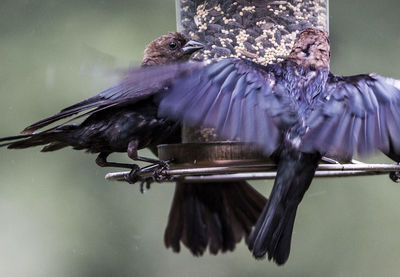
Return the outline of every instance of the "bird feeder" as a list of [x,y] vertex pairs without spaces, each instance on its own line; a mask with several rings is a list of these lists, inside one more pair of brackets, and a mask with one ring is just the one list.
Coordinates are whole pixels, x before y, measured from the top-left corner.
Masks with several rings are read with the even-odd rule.
[[[204,49],[196,53],[192,59],[201,60],[232,57],[248,59],[263,65],[278,61],[289,54],[297,36],[302,30],[312,27],[328,31],[328,0],[291,0],[287,1],[253,0],[209,0],[205,1],[193,0],[177,0],[177,29],[192,39],[201,42],[205,45]],[[173,159],[175,164],[192,167],[197,166],[208,166],[249,164],[270,162],[268,158],[261,155],[259,149],[237,142],[222,141],[212,129],[197,129],[184,126],[182,134],[183,145],[165,145],[159,146],[159,157],[166,160]]]
[[[292,0],[282,1],[260,0],[176,0],[177,22],[177,29],[192,39],[202,43],[206,46],[194,55],[193,59],[201,61],[203,60],[230,57],[245,58],[264,65],[279,61],[289,54],[295,39],[302,30],[312,27],[329,32],[329,0]],[[222,141],[212,129],[195,129],[184,125],[182,135],[182,144],[158,145],[159,159],[164,160],[173,160],[170,169],[164,170],[165,176],[169,176],[169,180],[182,179],[192,182],[244,180],[255,179],[273,179],[276,174],[276,167],[273,162],[261,154],[260,150],[253,146],[231,141]],[[325,159],[326,163],[319,166],[315,177],[327,177],[383,174],[400,170],[400,165],[366,164],[354,160],[348,164],[342,164],[329,159]],[[124,172],[107,174],[106,178],[113,180],[124,180]],[[142,172],[143,176],[152,174],[151,167]]]

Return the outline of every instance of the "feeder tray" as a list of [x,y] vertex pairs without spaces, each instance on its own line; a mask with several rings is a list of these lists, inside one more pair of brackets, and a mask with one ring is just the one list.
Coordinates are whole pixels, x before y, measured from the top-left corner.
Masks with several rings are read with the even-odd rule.
[[221,166],[238,165],[246,165],[272,163],[274,162],[262,155],[259,148],[246,144],[238,142],[229,142],[231,141],[219,142],[199,142],[176,144],[164,144],[158,146],[158,157],[162,160],[172,160],[171,168],[184,168]]
[[[194,182],[214,181],[223,182],[242,180],[251,180],[272,179],[276,177],[276,172],[277,166],[270,160],[262,156],[260,152],[257,148],[236,142],[215,142],[211,143],[191,143],[164,145],[159,145],[159,156],[161,160],[172,160],[169,169],[162,170],[160,175],[166,177],[161,181],[173,181],[180,180]],[[400,172],[400,165],[396,164],[366,164],[353,159],[350,163],[342,164],[328,158],[323,158],[316,171],[315,177],[344,177],[386,174],[390,172]],[[105,178],[112,181],[125,181],[125,177],[129,174],[129,171],[122,172],[108,173]],[[140,173],[141,177],[151,177],[155,171],[150,167]]]

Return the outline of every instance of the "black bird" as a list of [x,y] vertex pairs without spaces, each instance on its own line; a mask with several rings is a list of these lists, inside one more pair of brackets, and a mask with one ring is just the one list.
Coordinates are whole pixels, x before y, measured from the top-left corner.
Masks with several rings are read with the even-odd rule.
[[[141,97],[142,87],[128,88],[122,83],[105,90],[97,95],[66,108],[52,116],[39,121],[27,127],[22,131],[23,135],[1,138],[0,141],[12,141],[1,145],[13,149],[18,149],[41,145],[45,145],[41,151],[45,152],[57,150],[69,146],[79,150],[85,150],[90,153],[99,153],[96,162],[101,167],[119,167],[128,168],[133,167],[137,169],[136,165],[108,162],[107,157],[114,152],[126,152],[130,158],[136,161],[159,162],[156,160],[138,156],[137,150],[148,147],[154,150],[158,144],[180,141],[180,126],[177,122],[168,120],[157,116],[158,104],[154,97]],[[194,52],[204,47],[200,44],[189,40],[181,33],[170,33],[153,41],[146,47],[142,67],[146,67],[156,64],[160,65],[180,61],[187,61]],[[108,105],[103,101],[103,96],[120,93],[135,93],[138,101],[132,104]],[[84,110],[89,110],[86,114],[76,116],[72,120],[84,116],[88,117],[79,125],[74,124],[67,125],[68,121],[47,130],[35,133],[35,131],[62,119],[75,115]]]
[[136,103],[151,96],[159,101],[159,117],[169,116],[173,120],[179,120],[194,126],[213,127],[221,137],[258,145],[265,155],[274,158],[278,166],[277,175],[270,197],[248,240],[249,247],[257,259],[267,255],[278,264],[284,264],[289,256],[292,232],[297,208],[312,180],[317,166],[322,156],[334,156],[346,161],[356,153],[364,155],[380,150],[398,163],[400,159],[400,81],[373,74],[365,74],[353,76],[336,76],[329,71],[330,47],[327,33],[314,29],[305,29],[297,38],[290,54],[283,61],[265,66],[247,60],[231,58],[204,62],[188,62],[134,69],[130,70],[129,74],[118,86],[81,103],[77,110],[73,107],[61,112],[66,116],[74,112],[96,107],[110,107]]
[[[187,61],[192,53],[202,48],[201,44],[190,40],[181,33],[170,33],[155,40],[146,47],[140,73],[128,73],[128,77],[119,84],[104,91],[97,95],[66,108],[55,115],[28,126],[23,131],[23,135],[1,138],[0,141],[11,141],[0,145],[15,149],[44,145],[42,152],[54,151],[69,146],[79,150],[83,149],[91,153],[99,153],[96,162],[101,166],[133,168],[130,181],[135,181],[138,166],[107,161],[107,156],[113,152],[127,152],[130,159],[157,163],[157,160],[138,156],[137,150],[148,147],[157,155],[157,145],[164,143],[179,143],[181,139],[181,123],[157,116],[159,98],[148,93],[153,90],[163,92],[163,84],[157,81],[153,82],[145,77],[151,66]],[[181,240],[195,256],[201,255],[208,246],[212,254],[233,250],[237,242],[249,235],[266,202],[265,198],[245,182],[192,184],[177,182],[175,193],[164,238],[166,246],[179,253]],[[47,130],[34,133],[33,132],[60,120],[75,115],[76,119],[82,116],[88,117],[81,123],[73,126],[67,121]],[[176,74],[165,69],[158,77],[162,78]],[[88,111],[82,115],[76,115],[83,111]],[[129,97],[124,100],[123,95]]]
[[289,256],[293,227],[297,209],[312,180],[320,159],[324,155],[346,160],[352,157],[354,153],[365,155],[380,150],[398,163],[400,159],[400,81],[373,74],[365,74],[353,76],[336,76],[329,71],[330,53],[330,45],[327,33],[316,29],[307,29],[300,33],[294,44],[290,55],[280,62],[264,66],[246,60],[236,59],[227,59],[194,65],[189,70],[187,65],[177,65],[175,70],[181,76],[164,82],[170,86],[160,102],[160,113],[194,126],[213,127],[219,135],[228,139],[238,140],[258,145],[266,156],[271,156],[278,165],[277,174],[269,200],[248,240],[249,247],[256,258],[262,258],[266,255],[280,265],[285,263]]

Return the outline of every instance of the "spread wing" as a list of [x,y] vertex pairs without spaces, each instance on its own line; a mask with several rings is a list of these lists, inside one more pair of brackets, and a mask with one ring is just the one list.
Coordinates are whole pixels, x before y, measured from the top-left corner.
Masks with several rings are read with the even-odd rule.
[[369,154],[378,148],[394,160],[400,161],[400,81],[373,74],[346,77],[330,76],[327,84],[325,102],[317,107],[311,114],[307,122],[309,130],[303,138],[302,150],[308,152],[317,151],[321,153],[326,153],[342,157],[350,157],[356,152],[362,155]]
[[295,103],[289,98],[285,87],[279,84],[278,78],[271,67],[264,67],[246,60],[234,59],[224,59],[202,67],[175,81],[163,98],[160,103],[159,111],[161,116],[169,116],[193,126],[212,127],[223,138],[257,144],[268,155],[274,152],[280,144],[283,130],[294,124],[298,118]]
[[118,105],[132,104],[149,97],[161,91],[165,87],[174,79],[179,75],[184,74],[185,72],[193,69],[201,65],[198,63],[183,63],[181,64],[174,64],[157,67],[148,67],[136,68],[129,70],[126,77],[118,84],[105,90],[94,96],[63,109],[59,112],[52,116],[39,121],[25,128],[22,132],[29,134],[54,122],[74,115],[84,111],[88,111],[85,115],[89,115],[101,109],[101,110]]

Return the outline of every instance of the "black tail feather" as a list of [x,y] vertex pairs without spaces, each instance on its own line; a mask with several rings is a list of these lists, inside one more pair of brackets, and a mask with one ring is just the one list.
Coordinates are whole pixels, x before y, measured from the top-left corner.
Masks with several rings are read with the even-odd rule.
[[6,147],[10,149],[23,149],[32,147],[37,146],[46,145],[42,150],[44,152],[52,151],[60,149],[69,145],[64,140],[68,139],[68,135],[69,135],[71,131],[77,129],[76,125],[68,125],[56,129],[37,133],[29,134],[25,134],[0,138],[0,141],[10,141],[0,145],[0,147]]
[[[204,220],[206,220],[203,215],[206,213],[205,208],[196,198],[197,197],[195,193],[191,194],[192,188],[182,185],[183,192],[184,196],[183,203],[183,209],[182,213],[183,217],[181,223],[183,223],[182,234],[182,240],[185,245],[190,246],[190,250],[192,251],[193,255],[198,256],[202,254],[207,246],[208,240],[207,229]],[[177,187],[179,186],[177,183]]]
[[29,138],[10,143],[8,143],[8,147],[6,148],[13,149],[23,149],[38,146],[46,145],[50,143],[53,143],[55,139],[53,135],[47,134],[45,136],[41,134],[42,135],[35,135]]
[[9,141],[9,142],[1,144],[0,143],[0,147],[4,147],[7,146],[7,148],[12,149],[21,149],[40,145],[47,144],[43,142],[43,135],[35,134],[31,134],[29,135],[20,135],[1,138],[0,137],[0,141]]
[[260,217],[257,222],[253,231],[249,237],[248,244],[255,258],[263,258],[267,253],[269,260],[274,260],[278,265],[282,265],[287,261],[290,251],[291,240],[297,208],[301,201],[311,182],[320,159],[320,155],[297,153],[299,152],[293,152],[282,155],[278,165],[277,175],[268,203],[264,208]]
[[180,252],[180,241],[190,250],[193,255],[198,256],[202,255],[208,246],[211,254],[217,254],[219,251],[224,252],[233,250],[242,237],[247,237],[266,203],[266,199],[249,185],[244,182],[220,183],[177,183],[174,197],[170,212],[167,226],[164,237],[164,241],[167,248],[171,247],[174,252]]
[[[65,118],[70,117],[76,114],[85,109],[89,109],[94,107],[91,106],[87,106],[89,107],[83,107],[83,109],[78,108],[64,111],[64,110],[54,115],[47,118],[41,120],[26,127],[21,133],[24,134],[31,134],[35,131],[42,128],[47,126],[55,122]],[[60,126],[65,126],[65,124],[73,120],[80,118],[80,116],[77,116],[70,120],[59,125]],[[84,114],[84,115],[88,115],[92,113],[91,112],[89,112]],[[52,128],[48,130],[51,130],[55,128]],[[57,128],[58,126],[54,127]]]
[[[27,135],[19,135],[6,137],[0,138],[0,142],[4,141],[17,140],[23,139],[25,138],[29,138],[33,135],[31,134]],[[4,146],[7,145],[9,144],[4,144]]]
[[59,150],[61,149],[69,146],[69,144],[62,142],[56,141],[58,142],[52,142],[45,146],[41,149],[41,152],[49,152]]

